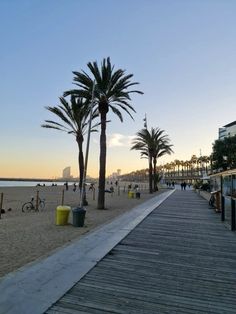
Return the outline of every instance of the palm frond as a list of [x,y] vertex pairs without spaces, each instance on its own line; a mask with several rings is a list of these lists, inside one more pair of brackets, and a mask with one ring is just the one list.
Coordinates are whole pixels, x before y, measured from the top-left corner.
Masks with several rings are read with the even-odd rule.
[[133,140],[131,149],[135,150],[139,150],[141,152],[141,156],[145,155],[154,158],[158,158],[165,155],[166,154],[171,154],[173,151],[171,147],[174,145],[169,144],[169,140],[168,135],[164,134],[164,130],[162,130],[158,128],[151,128],[151,130],[150,131],[144,128],[140,130],[140,131],[136,133],[136,138]]
[[123,118],[121,113],[118,109],[111,105],[109,106],[112,110],[114,114],[115,113],[119,118],[121,122],[123,122]]
[[90,61],[87,65],[88,67],[92,73],[95,79],[97,84],[100,85],[102,82],[103,81],[101,75],[96,61],[92,63]]
[[[118,104],[116,105],[124,110],[122,111],[124,111],[130,116],[133,121],[134,119],[134,118],[127,108],[124,106],[120,104]],[[134,109],[132,110],[135,112],[136,112]]]
[[75,74],[74,79],[75,83],[78,83],[82,85],[83,87],[84,88],[88,90],[89,89],[91,89],[92,91],[93,81],[90,77],[85,71],[80,71],[82,72],[73,72],[74,76]]

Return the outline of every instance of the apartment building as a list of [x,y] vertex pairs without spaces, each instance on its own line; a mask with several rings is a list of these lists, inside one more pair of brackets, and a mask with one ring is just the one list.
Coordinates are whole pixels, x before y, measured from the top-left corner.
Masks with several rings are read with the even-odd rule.
[[221,128],[219,128],[219,139],[221,140],[225,138],[226,137],[231,137],[235,135],[236,135],[236,121],[235,121],[233,122],[232,122],[228,124]]

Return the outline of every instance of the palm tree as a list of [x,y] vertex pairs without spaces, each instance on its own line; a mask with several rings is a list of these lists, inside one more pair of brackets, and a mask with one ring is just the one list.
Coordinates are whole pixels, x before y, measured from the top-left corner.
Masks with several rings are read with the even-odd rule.
[[177,175],[179,178],[180,174],[180,168],[179,170],[181,163],[181,161],[177,159],[173,161],[175,162],[175,164],[177,167],[177,171],[178,173]]
[[184,169],[185,171],[185,161],[184,160],[180,160],[181,172],[181,177],[184,178],[185,174]]
[[170,173],[171,167],[170,163],[166,163],[164,166],[165,170],[167,173],[168,179],[170,177]]
[[[88,101],[81,98],[76,98],[72,95],[70,103],[66,101],[66,99],[62,97],[59,98],[60,102],[60,105],[52,107],[50,106],[44,107],[49,111],[53,113],[61,122],[57,122],[50,120],[45,120],[46,124],[42,124],[41,127],[54,129],[65,132],[71,134],[75,136],[79,151],[78,158],[79,169],[79,173],[80,179],[79,184],[80,190],[82,187],[82,183],[84,171],[84,164],[83,147],[84,135],[87,129],[88,122],[90,114],[90,105]],[[93,120],[98,116],[98,112],[94,111],[92,115]],[[92,131],[95,131],[95,127],[99,124],[93,125]]]
[[191,165],[192,164],[188,161],[184,161],[184,166],[186,171],[185,172],[185,176],[188,177],[189,175],[189,168]]
[[195,167],[196,163],[197,165],[198,159],[196,155],[192,155],[192,156],[190,160],[191,164],[191,175],[195,176],[196,174],[194,173],[196,172]]
[[210,160],[209,156],[201,156],[200,159],[201,157],[202,165],[203,170],[202,168],[202,170],[205,175],[207,175],[208,166],[207,166]]
[[131,150],[139,150],[141,153],[141,157],[148,158],[149,162],[149,192],[152,193],[153,191],[153,177],[154,179],[154,190],[157,191],[157,182],[155,182],[156,170],[157,158],[158,158],[164,155],[172,152],[171,147],[172,145],[169,144],[169,140],[167,135],[163,135],[164,130],[160,130],[159,128],[151,128],[150,132],[145,128],[140,131],[136,133],[136,138],[133,140]]
[[140,131],[136,133],[136,138],[133,140],[131,150],[139,150],[141,155],[141,158],[148,158],[149,164],[149,192],[151,193],[153,192],[152,179],[153,171],[152,166],[153,146],[153,142],[152,137],[149,131],[145,128]]
[[154,143],[153,148],[154,146],[153,153],[153,169],[154,187],[154,191],[158,191],[157,180],[157,173],[156,171],[157,159],[167,154],[169,154],[170,155],[174,151],[170,148],[174,145],[169,144],[169,139],[167,135],[163,135],[164,131],[165,130],[161,130],[158,128],[154,129],[153,130],[154,134],[153,135],[153,139]]
[[83,97],[89,100],[91,100],[94,81],[95,81],[94,100],[99,112],[101,125],[100,142],[100,158],[99,181],[98,201],[97,208],[100,209],[105,209],[105,186],[106,164],[106,132],[107,116],[109,109],[118,116],[121,122],[123,122],[123,118],[120,109],[124,111],[133,119],[130,111],[135,112],[134,108],[129,104],[131,93],[135,93],[144,94],[140,91],[136,90],[129,90],[130,87],[139,83],[131,81],[133,74],[126,75],[125,70],[119,69],[114,71],[114,66],[111,65],[110,58],[104,59],[101,65],[101,69],[99,69],[97,62],[89,62],[87,65],[91,73],[91,77],[85,72],[73,72],[74,76],[74,83],[80,88],[64,92],[64,96],[73,95],[76,97]]

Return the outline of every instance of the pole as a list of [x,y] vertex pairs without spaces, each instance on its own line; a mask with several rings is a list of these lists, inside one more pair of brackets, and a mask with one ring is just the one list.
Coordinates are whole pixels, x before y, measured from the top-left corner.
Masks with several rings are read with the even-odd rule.
[[36,194],[36,209],[38,212],[39,204],[39,191],[37,191]]
[[0,218],[1,220],[1,215],[3,203],[3,193],[1,193],[0,204]]
[[64,203],[64,189],[63,187],[62,194],[62,199],[61,204],[63,207]]
[[95,200],[95,188],[94,186],[92,190],[93,196],[93,200]]
[[83,176],[82,185],[82,192],[80,196],[80,202],[79,207],[82,207],[85,194],[86,190],[86,180],[87,168],[88,160],[89,148],[90,140],[91,128],[93,112],[94,100],[95,80],[93,83],[92,92],[92,97],[90,109],[90,114],[88,130],[87,141],[86,151],[85,160],[84,172]]
[[144,128],[148,129],[147,128],[147,117],[145,112],[145,118],[143,119],[144,123]]

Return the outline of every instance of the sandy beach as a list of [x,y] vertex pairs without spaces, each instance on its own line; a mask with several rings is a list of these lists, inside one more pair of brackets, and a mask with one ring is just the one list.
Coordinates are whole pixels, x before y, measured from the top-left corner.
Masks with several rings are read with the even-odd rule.
[[[97,202],[96,198],[97,190],[94,196],[92,191],[87,191],[88,206],[86,206],[86,212],[85,225],[81,228],[75,227],[71,224],[72,220],[72,216],[70,213],[69,224],[65,226],[55,226],[56,207],[61,204],[63,186],[29,187],[4,187],[0,188],[0,193],[4,193],[3,207],[7,212],[1,216],[0,225],[0,247],[1,251],[0,258],[0,277],[19,268],[28,263],[51,254],[53,250],[57,249],[65,245],[89,232],[95,228],[110,221],[119,215],[129,210],[148,199],[164,191],[164,190],[151,195],[147,192],[147,185],[140,185],[141,199],[132,199],[128,198],[127,190],[124,192],[124,187],[120,186],[120,193],[116,187],[113,195],[106,192],[106,210],[97,210],[96,207]],[[44,210],[37,212],[23,213],[21,209],[23,204],[31,199],[32,196],[36,196],[36,191],[39,191],[39,197],[45,200],[46,205]],[[65,192],[65,196],[64,204],[73,207],[78,207],[79,193],[72,190],[72,186],[69,186],[69,190]]]

